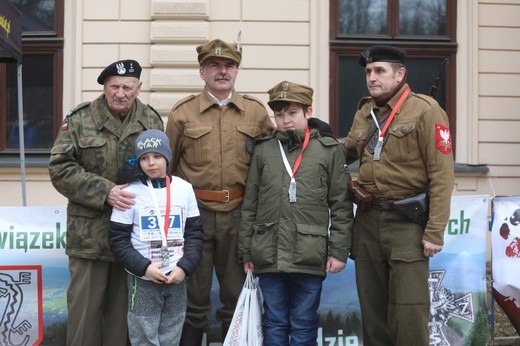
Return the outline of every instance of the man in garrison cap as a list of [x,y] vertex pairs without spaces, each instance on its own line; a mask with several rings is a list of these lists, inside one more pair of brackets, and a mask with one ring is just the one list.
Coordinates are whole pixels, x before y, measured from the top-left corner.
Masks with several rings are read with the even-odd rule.
[[51,151],[49,170],[51,181],[56,189],[68,199],[67,216],[67,242],[66,253],[69,257],[69,267],[71,279],[67,295],[68,314],[67,325],[67,345],[127,345],[127,290],[125,270],[118,264],[108,242],[109,221],[113,208],[124,210],[133,205],[133,195],[123,189],[129,184],[116,184],[118,174],[127,159],[135,154],[135,140],[142,131],[149,129],[164,129],[161,117],[154,109],[139,100],[141,67],[136,60],[118,60],[104,68],[97,79],[98,83],[103,85],[103,93],[93,101],[81,103],[66,115]]
[[[406,81],[406,52],[399,47],[377,45],[366,49],[360,54],[359,64],[364,68],[369,97],[361,99],[351,128],[344,142],[348,164],[360,159],[357,182],[360,189],[352,189],[355,203],[357,196],[373,196],[372,204],[359,202],[355,217],[351,255],[355,261],[357,286],[361,309],[364,345],[429,345],[429,318],[430,298],[428,286],[429,268],[429,259],[442,250],[444,231],[450,215],[451,195],[454,183],[454,173],[452,147],[448,118],[445,112],[433,98],[412,92]],[[415,211],[414,201],[424,207],[418,216],[408,211]]]
[[259,100],[251,96],[238,93],[234,88],[242,55],[242,47],[240,33],[235,43],[227,43],[220,39],[213,39],[197,47],[200,76],[205,85],[201,93],[189,96],[177,102],[173,107],[168,118],[166,132],[170,140],[174,156],[171,166],[172,172],[191,183],[194,188],[202,218],[205,233],[202,260],[198,268],[188,280],[188,304],[186,318],[180,345],[200,345],[211,309],[210,296],[214,269],[220,286],[220,301],[222,306],[217,309],[216,316],[222,327],[222,340],[224,340],[235,309],[236,303],[245,279],[245,274],[238,260],[236,251],[237,231],[246,178],[253,148],[254,140],[271,133],[274,127],[265,107]]

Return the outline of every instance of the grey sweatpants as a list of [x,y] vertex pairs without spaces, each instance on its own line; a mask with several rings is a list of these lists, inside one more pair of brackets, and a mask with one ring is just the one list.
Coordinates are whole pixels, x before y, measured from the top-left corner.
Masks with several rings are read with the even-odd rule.
[[183,323],[185,319],[187,295],[186,292],[186,280],[179,284],[160,285],[137,277],[131,274],[128,274],[127,282],[128,286],[128,316],[127,314],[129,337],[132,345],[137,345],[141,346],[146,345],[178,345],[181,337]]

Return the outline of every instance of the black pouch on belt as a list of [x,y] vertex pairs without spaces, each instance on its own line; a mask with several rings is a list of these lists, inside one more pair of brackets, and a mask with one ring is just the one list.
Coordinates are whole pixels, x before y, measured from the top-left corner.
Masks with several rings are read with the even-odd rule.
[[429,196],[424,192],[417,195],[407,198],[400,200],[394,202],[394,206],[396,211],[407,217],[412,221],[420,225],[424,229],[428,220],[429,210]]

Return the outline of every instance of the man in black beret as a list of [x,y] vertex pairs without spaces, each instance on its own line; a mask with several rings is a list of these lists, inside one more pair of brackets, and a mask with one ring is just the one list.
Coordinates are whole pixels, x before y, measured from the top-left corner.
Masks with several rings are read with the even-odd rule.
[[[429,345],[429,318],[430,298],[428,286],[429,268],[429,259],[442,250],[444,231],[449,218],[451,197],[454,181],[452,146],[448,118],[445,112],[433,98],[425,95],[413,93],[406,81],[406,53],[402,48],[378,45],[367,48],[360,54],[359,63],[364,68],[369,97],[361,99],[351,128],[344,142],[348,164],[360,159],[357,182],[360,187],[351,191],[354,197],[359,196],[353,233],[351,254],[355,261],[357,286],[361,309],[364,345]],[[398,206],[404,204],[406,212],[415,210],[408,197],[412,196],[428,205],[427,194],[430,205],[420,212],[421,220],[404,215]],[[361,197],[373,196],[372,203],[361,203]],[[365,193],[355,194],[363,188]]]
[[383,61],[387,62],[400,64],[405,65],[406,58],[406,54],[405,50],[397,47],[380,45],[376,45],[371,47],[364,50],[360,55],[359,62],[362,67],[366,67],[367,64],[374,62]]
[[133,195],[124,190],[129,184],[117,184],[118,174],[127,159],[135,154],[135,140],[142,131],[149,129],[164,129],[160,114],[137,98],[142,84],[140,80],[141,68],[136,60],[120,60],[109,65],[102,71],[97,80],[103,87],[103,93],[93,101],[81,103],[66,116],[51,151],[49,170],[51,180],[55,188],[68,199],[67,218],[67,235],[66,253],[69,257],[69,267],[71,279],[67,294],[68,315],[67,326],[67,345],[127,345],[127,276],[123,267],[118,264],[108,242],[109,221],[113,208],[124,210],[133,205]]
[[140,65],[137,61],[133,60],[121,60],[113,63],[107,66],[100,74],[97,80],[98,83],[102,85],[104,84],[106,78],[110,76],[133,77],[140,79],[142,69]]

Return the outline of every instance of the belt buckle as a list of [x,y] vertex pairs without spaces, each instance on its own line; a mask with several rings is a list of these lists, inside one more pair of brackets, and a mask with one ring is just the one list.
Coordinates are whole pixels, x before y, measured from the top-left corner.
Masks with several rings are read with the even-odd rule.
[[228,190],[222,190],[222,192],[226,194],[224,203],[229,203],[230,199],[230,191]]

